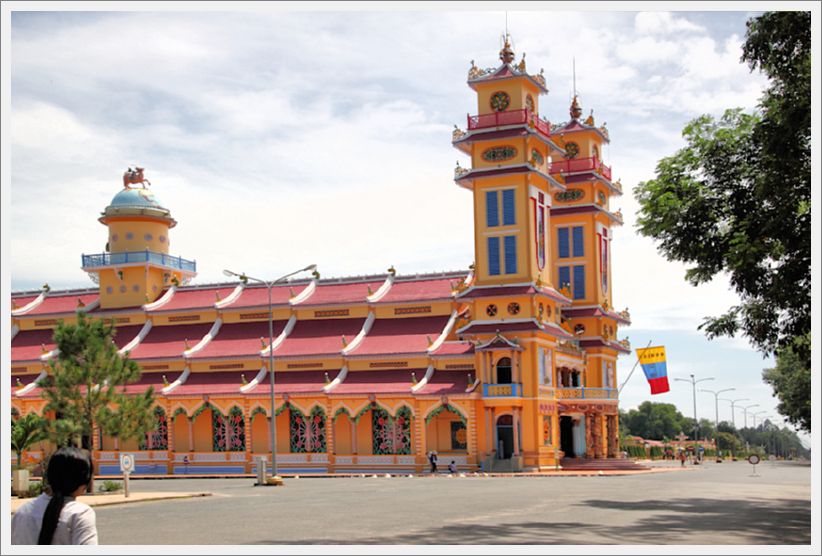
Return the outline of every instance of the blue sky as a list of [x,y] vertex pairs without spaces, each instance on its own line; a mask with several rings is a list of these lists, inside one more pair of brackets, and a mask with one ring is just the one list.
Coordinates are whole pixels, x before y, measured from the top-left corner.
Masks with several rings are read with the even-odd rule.
[[[199,283],[222,281],[223,267],[273,277],[315,262],[324,276],[382,273],[392,264],[402,274],[467,268],[473,258],[471,198],[451,181],[455,161],[469,165],[467,158],[450,146],[451,130],[477,111],[473,93],[464,83],[472,59],[481,67],[496,66],[505,17],[502,11],[310,12],[269,11],[260,3],[256,12],[206,13],[18,13],[13,15],[11,39],[11,117],[4,121],[11,144],[11,203],[3,208],[12,223],[3,239],[13,290],[35,288],[46,282],[55,288],[92,286],[79,267],[81,253],[102,252],[107,234],[96,218],[119,188],[125,167],[142,165],[154,191],[180,223],[172,232],[171,252],[198,261]],[[626,195],[611,202],[625,214],[625,226],[617,230],[613,246],[614,302],[630,309],[634,325],[621,331],[638,348],[651,341],[667,346],[670,377],[716,377],[705,388],[735,387],[734,398],[748,398],[775,417],[776,400],[761,379],[761,369],[771,366],[742,339],[707,340],[696,329],[704,316],[716,315],[737,301],[723,276],[697,289],[684,282],[685,266],[663,260],[651,241],[636,234],[632,187],[653,175],[656,161],[684,145],[679,132],[693,117],[734,107],[753,109],[767,81],[738,62],[749,12],[693,12],[509,11],[508,25],[518,57],[524,52],[530,72],[544,68],[550,94],[541,98],[541,113],[553,122],[567,121],[575,57],[577,87],[585,115],[593,108],[597,123],[607,122],[612,142],[603,155],[625,187]],[[685,415],[692,415],[691,386],[671,380],[672,392],[652,397],[639,368],[621,394],[626,410],[648,399],[676,404]],[[714,418],[713,395],[698,396],[698,416]],[[635,358],[621,358],[618,381],[625,380]],[[729,404],[720,406],[720,419],[730,420]]]

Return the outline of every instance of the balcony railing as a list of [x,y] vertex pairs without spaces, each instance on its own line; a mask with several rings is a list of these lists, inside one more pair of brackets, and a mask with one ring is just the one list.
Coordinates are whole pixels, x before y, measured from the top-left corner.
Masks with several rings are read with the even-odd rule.
[[483,397],[522,397],[522,385],[517,383],[497,384],[490,383],[492,384],[483,384]]
[[551,125],[548,121],[541,119],[527,108],[525,109],[505,111],[479,115],[468,115],[467,120],[467,127],[469,131],[479,129],[529,123],[544,136],[549,137]]
[[550,166],[549,173],[553,174],[558,173],[569,174],[573,173],[592,172],[598,173],[610,181],[612,175],[611,168],[605,165],[596,157],[573,159],[552,162]]
[[82,264],[83,268],[89,268],[109,266],[137,263],[151,263],[170,268],[186,271],[196,272],[196,262],[187,260],[180,257],[149,251],[106,253],[88,255],[82,255]]
[[555,399],[578,399],[601,400],[614,400],[618,399],[618,389],[612,388],[561,387],[555,389]]

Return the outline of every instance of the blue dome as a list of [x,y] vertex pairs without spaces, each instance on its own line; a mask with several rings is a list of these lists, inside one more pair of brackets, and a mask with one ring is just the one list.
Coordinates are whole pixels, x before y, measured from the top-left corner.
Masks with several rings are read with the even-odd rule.
[[124,208],[128,207],[141,208],[152,208],[165,210],[152,191],[146,188],[133,188],[129,189],[124,189],[115,195],[110,204],[110,208]]

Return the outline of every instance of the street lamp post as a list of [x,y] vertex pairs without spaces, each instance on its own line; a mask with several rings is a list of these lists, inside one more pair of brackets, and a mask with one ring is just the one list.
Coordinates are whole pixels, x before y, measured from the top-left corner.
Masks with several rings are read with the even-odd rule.
[[717,391],[705,389],[699,391],[711,393],[715,396],[715,428],[719,429],[718,428],[718,399],[719,401],[718,395],[722,393],[735,390],[735,388],[729,388]]
[[750,399],[746,398],[742,398],[740,399],[732,400],[726,399],[722,399],[722,401],[727,401],[731,403],[732,417],[732,424],[735,430],[735,407],[734,407],[737,402],[743,401],[747,401]]
[[692,384],[693,390],[694,418],[694,441],[697,442],[698,440],[698,431],[699,429],[697,417],[696,402],[696,384],[703,381],[714,380],[714,378],[712,377],[695,380],[694,374],[690,374],[690,380],[686,379],[676,378],[673,380],[688,382]]
[[[765,413],[767,413],[768,410],[762,410],[752,414],[753,422],[753,427],[756,428],[756,416]],[[760,421],[760,425],[762,422],[763,421]]]
[[272,287],[277,284],[296,274],[306,271],[311,271],[316,269],[316,265],[312,264],[303,268],[285,275],[272,281],[267,281],[249,276],[244,273],[237,273],[227,269],[223,271],[224,275],[236,277],[240,279],[243,283],[247,283],[249,280],[263,284],[268,289],[268,300],[269,342],[268,346],[269,356],[270,392],[271,414],[269,427],[270,431],[272,466],[272,476],[278,480],[278,471],[276,459],[276,421],[274,359],[273,356],[273,318]]
[[760,405],[758,404],[754,404],[747,406],[743,406],[744,418],[744,428],[747,428],[747,410],[753,407],[757,407]]

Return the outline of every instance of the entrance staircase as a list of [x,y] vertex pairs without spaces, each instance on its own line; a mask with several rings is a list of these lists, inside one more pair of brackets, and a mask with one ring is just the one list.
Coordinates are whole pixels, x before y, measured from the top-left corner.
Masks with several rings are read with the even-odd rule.
[[634,460],[617,458],[590,459],[582,458],[561,458],[560,463],[563,470],[584,471],[643,471],[650,470],[650,467],[636,463]]

